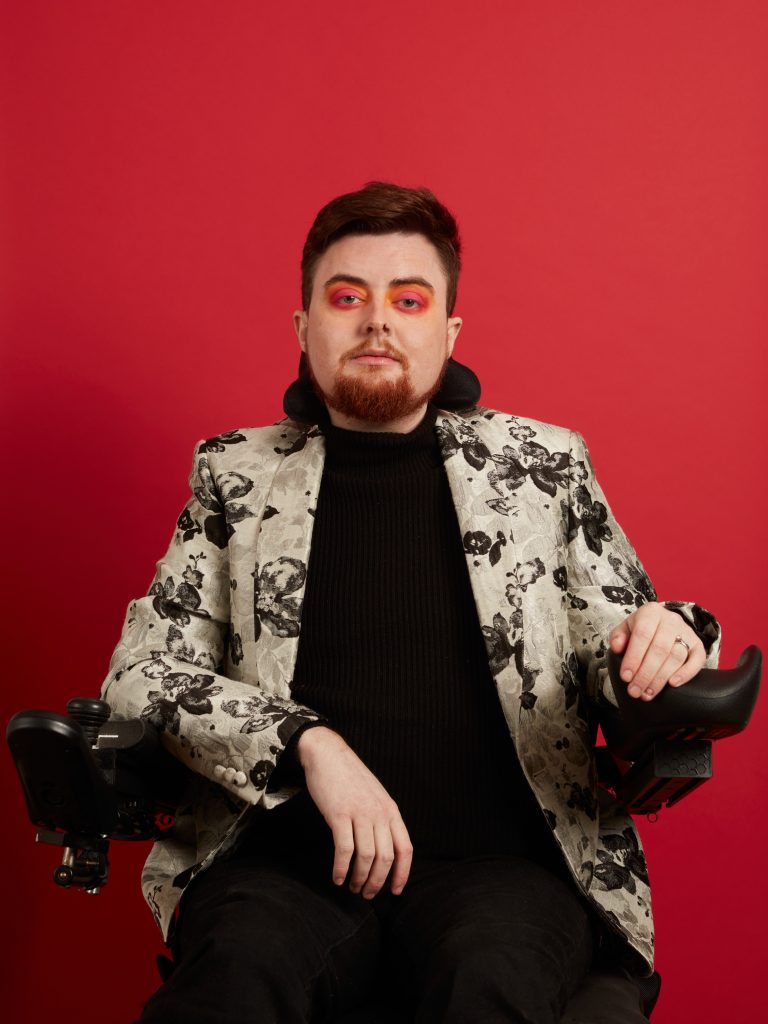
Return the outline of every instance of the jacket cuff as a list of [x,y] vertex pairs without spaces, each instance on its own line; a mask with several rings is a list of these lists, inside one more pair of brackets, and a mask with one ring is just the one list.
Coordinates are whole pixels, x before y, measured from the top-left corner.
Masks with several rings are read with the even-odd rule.
[[316,720],[310,721],[302,720],[290,735],[280,755],[275,768],[271,774],[266,788],[268,792],[273,792],[282,788],[293,788],[302,787],[304,780],[303,769],[298,758],[297,748],[299,737],[308,729],[318,726],[329,726],[328,720],[322,716]]
[[721,633],[721,627],[717,620],[710,612],[698,605],[690,602],[674,601],[664,601],[664,607],[680,615],[702,642],[708,659],[719,652]]

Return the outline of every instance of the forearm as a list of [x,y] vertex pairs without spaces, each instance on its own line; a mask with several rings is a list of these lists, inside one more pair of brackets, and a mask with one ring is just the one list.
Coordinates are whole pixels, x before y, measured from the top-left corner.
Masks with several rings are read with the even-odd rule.
[[202,671],[195,665],[165,653],[135,652],[128,661],[115,660],[102,689],[102,695],[119,717],[148,719],[160,730],[164,746],[190,768],[220,784],[239,798],[255,804],[261,801],[274,771],[294,733],[307,723],[322,720],[312,710],[294,702],[265,693],[256,685],[232,679],[220,673]]
[[255,804],[262,800],[270,777],[293,733],[303,724],[321,717],[290,699],[287,693],[278,697],[259,688],[257,679],[235,680],[226,674],[231,626],[229,545],[226,537],[209,526],[222,504],[213,473],[200,444],[196,449],[190,483],[192,494],[179,518],[167,552],[159,562],[147,595],[132,602],[101,693],[117,714],[127,718],[141,717],[156,724],[168,749],[192,769],[221,784],[239,798]]

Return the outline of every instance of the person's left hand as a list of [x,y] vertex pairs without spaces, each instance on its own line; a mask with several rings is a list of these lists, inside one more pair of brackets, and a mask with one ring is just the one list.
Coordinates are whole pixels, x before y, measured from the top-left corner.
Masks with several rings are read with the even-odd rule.
[[[669,682],[671,686],[679,686],[693,678],[705,664],[706,653],[702,642],[681,616],[657,602],[648,602],[631,614],[619,625],[612,630],[609,636],[610,648],[617,653],[624,652],[621,664],[621,678],[628,683],[629,696],[650,700]],[[678,636],[689,645],[690,649],[676,639]]]

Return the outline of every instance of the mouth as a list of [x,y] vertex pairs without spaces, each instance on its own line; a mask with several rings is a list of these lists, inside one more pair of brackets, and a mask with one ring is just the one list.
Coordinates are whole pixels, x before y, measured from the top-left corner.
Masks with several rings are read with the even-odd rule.
[[400,362],[398,358],[385,352],[373,350],[369,350],[351,358],[350,362],[372,365],[379,365],[396,364]]

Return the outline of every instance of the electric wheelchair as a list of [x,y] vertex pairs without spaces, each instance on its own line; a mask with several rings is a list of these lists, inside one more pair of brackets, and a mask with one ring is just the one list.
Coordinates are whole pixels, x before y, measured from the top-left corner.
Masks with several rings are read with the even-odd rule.
[[[24,710],[13,716],[7,728],[7,741],[16,764],[30,819],[37,829],[37,840],[63,848],[63,859],[54,872],[55,883],[95,893],[108,881],[110,840],[162,840],[163,834],[173,827],[173,812],[188,770],[165,750],[154,727],[144,720],[112,720],[108,704],[88,697],[70,700],[66,715],[40,710]],[[609,650],[606,658],[617,706],[606,704],[600,722],[606,745],[597,748],[598,780],[633,814],[656,814],[664,807],[673,806],[712,776],[712,742],[742,732],[751,717],[760,684],[762,655],[753,644],[743,651],[734,669],[704,670],[679,690],[666,686],[651,703],[630,698],[619,676],[621,656]],[[567,1006],[563,1021],[587,1024],[594,1018],[581,1015],[586,991],[588,1005],[610,1004],[611,975],[594,970]],[[378,1002],[339,1019],[338,1024],[400,1024],[407,1019],[382,996]],[[661,981],[657,971],[648,978],[634,978],[643,1012],[649,1017],[658,999]],[[172,971],[172,961],[158,956],[158,966],[163,979]],[[601,1021],[613,1020],[601,1012]]]

